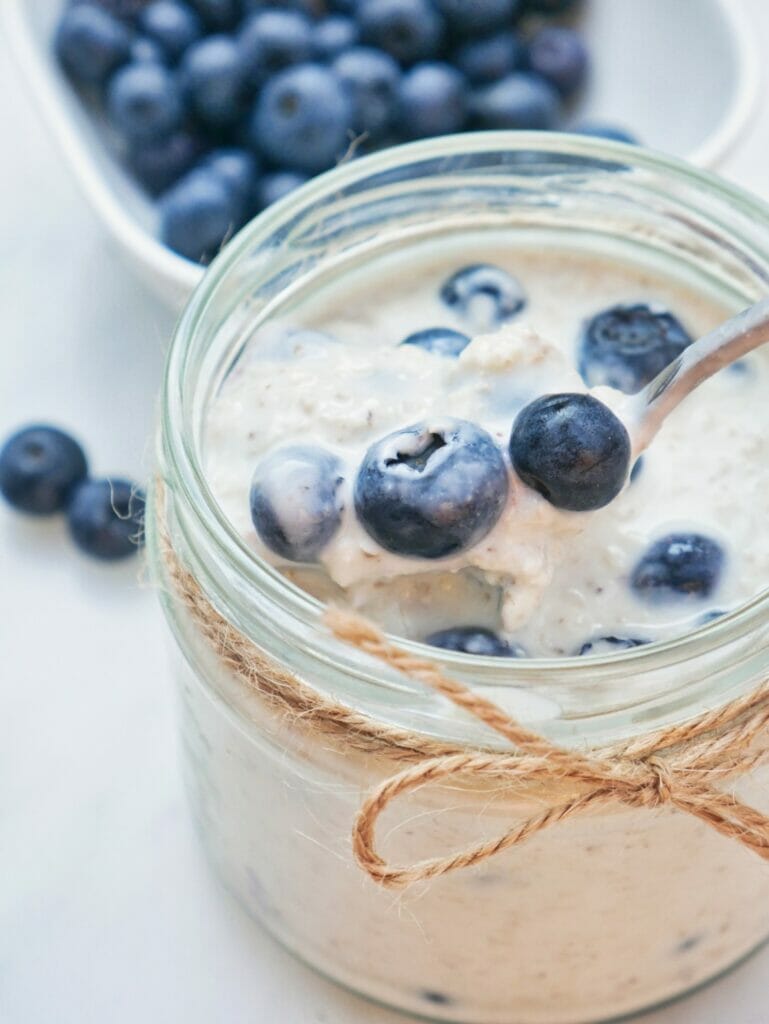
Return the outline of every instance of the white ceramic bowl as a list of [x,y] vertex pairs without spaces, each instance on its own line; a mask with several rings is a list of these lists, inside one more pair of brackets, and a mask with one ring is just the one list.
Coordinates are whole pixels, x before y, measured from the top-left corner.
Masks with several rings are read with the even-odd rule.
[[[738,0],[587,0],[583,25],[593,57],[593,74],[576,116],[617,122],[633,130],[648,146],[687,158],[700,166],[716,167],[745,127],[757,96],[760,77],[756,45]],[[64,0],[0,0],[0,20],[24,75],[37,98],[49,125],[85,194],[135,269],[155,292],[175,308],[182,305],[202,276],[202,269],[169,251],[155,238],[156,218],[153,206],[125,174],[105,146],[99,129],[69,86],[51,55],[50,40]]]

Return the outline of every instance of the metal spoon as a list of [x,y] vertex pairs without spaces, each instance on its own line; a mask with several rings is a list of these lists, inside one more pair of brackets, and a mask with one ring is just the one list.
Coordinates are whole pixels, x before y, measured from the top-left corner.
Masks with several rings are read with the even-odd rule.
[[554,505],[567,511],[588,512],[604,507],[623,491],[630,467],[653,439],[667,417],[683,399],[714,374],[769,341],[769,297],[738,314],[692,344],[639,393],[628,398],[612,412],[597,397],[576,393],[545,395],[525,407],[514,422],[509,444],[511,462],[520,479]]
[[631,398],[620,413],[630,435],[634,459],[646,449],[661,427],[666,417],[697,387],[716,373],[769,341],[769,297],[739,313],[693,343],[640,392]]

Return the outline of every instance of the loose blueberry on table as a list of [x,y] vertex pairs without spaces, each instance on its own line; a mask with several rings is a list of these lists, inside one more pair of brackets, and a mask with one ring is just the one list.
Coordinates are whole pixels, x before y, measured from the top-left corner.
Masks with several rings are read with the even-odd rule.
[[64,512],[73,541],[84,552],[99,560],[116,561],[135,553],[143,543],[144,492],[130,481],[116,478],[95,479],[88,476],[88,463],[83,449],[75,439],[57,427],[41,424],[25,427],[9,437],[0,450],[0,494],[16,511],[35,516],[48,516]]
[[[142,188],[161,201],[161,239],[183,257],[205,263],[251,217],[310,177],[358,154],[407,140],[482,128],[553,128],[567,124],[569,105],[588,75],[588,57],[584,42],[572,25],[543,25],[542,18],[558,17],[579,4],[565,0],[269,0],[80,0],[65,5],[52,44],[59,63],[90,105],[105,107],[121,159]],[[204,166],[209,151],[248,147],[254,158],[246,203],[234,196],[229,217],[221,214],[221,201],[208,200],[205,227],[196,238],[194,227],[166,228],[167,194]],[[599,125],[582,129],[587,134],[623,135],[623,129]]]
[[19,511],[34,515],[51,515],[65,509],[75,489],[86,477],[88,470],[86,458],[81,446],[70,436],[57,428],[45,425],[35,425],[20,430],[8,439],[0,452],[0,492],[8,503]]
[[103,561],[119,561],[131,556],[143,542],[145,499],[144,493],[129,481],[117,478],[87,479],[75,490],[67,510],[67,520],[70,534],[77,547],[90,556]]

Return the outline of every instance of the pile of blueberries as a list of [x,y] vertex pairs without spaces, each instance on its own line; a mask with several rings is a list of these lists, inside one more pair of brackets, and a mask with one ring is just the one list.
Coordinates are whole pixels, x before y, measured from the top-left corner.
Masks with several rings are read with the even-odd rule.
[[80,550],[96,559],[113,562],[124,559],[135,553],[143,543],[145,497],[141,489],[129,481],[119,478],[95,478],[89,476],[87,459],[81,445],[67,433],[51,425],[30,425],[13,434],[0,449],[0,493],[13,508],[30,516],[45,517],[65,513],[71,538]]
[[[508,461],[521,480],[559,509],[581,512],[603,508],[619,494],[630,476],[631,443],[625,426],[606,405],[584,392],[539,396],[516,414],[505,453],[488,432],[475,423],[443,416],[404,427],[373,443],[351,475],[354,511],[361,526],[382,549],[403,557],[435,561],[470,549],[494,528],[508,501]],[[342,524],[347,466],[334,454],[313,443],[277,449],[257,464],[250,493],[251,521],[264,544],[283,559],[295,562],[316,562]],[[638,392],[693,341],[681,323],[668,311],[640,304],[612,306],[586,322],[580,340],[580,370],[587,384],[607,384],[629,393]],[[644,602],[703,601],[715,592],[724,568],[725,553],[716,541],[698,533],[676,533],[654,541],[632,570],[629,582],[634,593]],[[519,282],[500,267],[478,263],[458,270],[441,286],[441,300],[454,316],[466,320],[482,301],[498,325],[518,315],[528,300]],[[523,650],[486,629],[462,626],[430,635],[425,641],[440,648],[487,656],[519,657]],[[438,358],[456,358],[470,341],[466,335],[450,328],[436,327],[405,337],[401,345],[417,345]],[[585,642],[578,654],[641,646],[645,639],[611,636]]]
[[[102,107],[127,167],[151,195],[159,197],[160,235],[168,246],[191,260],[207,263],[230,236],[259,211],[342,159],[404,141],[476,129],[556,129],[588,74],[588,52],[574,28],[545,20],[572,12],[579,0],[69,0],[56,30],[55,51],[65,72],[91,102]],[[585,124],[576,130],[632,141],[621,129]]]

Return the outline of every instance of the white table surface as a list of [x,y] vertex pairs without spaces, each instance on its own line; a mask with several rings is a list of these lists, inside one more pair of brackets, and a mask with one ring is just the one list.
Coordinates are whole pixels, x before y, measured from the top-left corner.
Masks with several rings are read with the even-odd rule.
[[[163,622],[153,593],[137,581],[137,565],[118,569],[96,565],[73,552],[59,524],[30,523],[2,509],[0,513],[0,1007],[1,1024],[252,1024],[403,1024],[404,1018],[346,994],[294,961],[251,923],[211,877],[193,834],[180,784]],[[18,80],[4,42],[0,38],[0,436],[31,418],[59,421],[86,439],[96,471],[147,474],[158,380],[173,318],[125,271],[91,212],[83,202]],[[769,948],[734,972],[686,1001],[643,1018],[649,1024],[763,1024],[769,1020]],[[722,170],[742,184],[769,195],[769,103]],[[760,36],[769,48],[769,3],[747,0]]]

